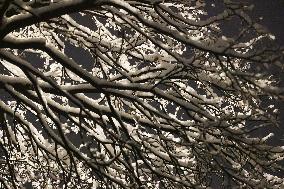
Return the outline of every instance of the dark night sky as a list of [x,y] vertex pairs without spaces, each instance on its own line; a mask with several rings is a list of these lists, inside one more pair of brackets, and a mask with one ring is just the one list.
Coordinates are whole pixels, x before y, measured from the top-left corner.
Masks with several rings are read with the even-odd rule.
[[[284,0],[250,0],[255,6],[252,12],[253,17],[270,30],[276,37],[277,41],[280,45],[284,46]],[[262,17],[262,19],[261,20],[258,18]]]
[[[276,36],[276,40],[279,45],[283,47],[284,47],[284,0],[249,0],[251,3],[255,5],[255,6],[252,12],[252,17],[261,24],[265,26],[270,32]],[[281,128],[277,129],[276,135],[277,139],[277,143],[281,142],[280,146],[284,144],[284,105],[283,101],[280,105],[280,127]],[[281,76],[282,80],[281,85],[284,86],[284,75],[282,74]]]

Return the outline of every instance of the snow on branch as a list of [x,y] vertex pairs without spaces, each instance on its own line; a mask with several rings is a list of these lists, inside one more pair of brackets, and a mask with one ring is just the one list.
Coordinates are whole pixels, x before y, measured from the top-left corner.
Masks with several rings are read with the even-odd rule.
[[[279,104],[283,97],[283,87],[279,85],[280,75],[283,71],[283,54],[275,42],[275,37],[247,15],[253,6],[226,0],[217,4],[207,4],[203,1],[183,0],[170,1],[82,0],[44,0],[38,1],[6,0],[1,4],[0,11],[0,149],[0,186],[8,188],[152,188],[207,188],[217,184],[222,188],[284,188],[283,169],[284,147],[279,143],[275,145],[280,125],[278,114]],[[237,28],[228,33],[229,27],[233,27],[232,21]]]

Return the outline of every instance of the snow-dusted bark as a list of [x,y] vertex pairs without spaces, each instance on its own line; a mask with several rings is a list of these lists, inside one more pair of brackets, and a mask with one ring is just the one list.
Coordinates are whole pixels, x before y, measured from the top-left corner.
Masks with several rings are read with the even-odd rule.
[[[0,177],[1,187],[16,188],[32,185],[36,188],[204,188],[216,185],[227,188],[275,188],[284,187],[283,180],[279,172],[283,171],[281,164],[284,154],[284,147],[269,144],[274,133],[264,133],[256,136],[257,131],[264,128],[279,128],[277,113],[277,102],[283,99],[283,90],[278,84],[278,77],[270,73],[277,68],[281,72],[282,51],[274,44],[274,36],[252,21],[247,14],[252,6],[226,1],[216,4],[206,4],[202,1],[179,0],[174,1],[72,0],[46,0],[36,1],[6,0],[1,4],[0,45],[0,89],[1,95],[0,108],[1,134],[0,145]],[[237,27],[234,31],[227,32],[232,23]]]

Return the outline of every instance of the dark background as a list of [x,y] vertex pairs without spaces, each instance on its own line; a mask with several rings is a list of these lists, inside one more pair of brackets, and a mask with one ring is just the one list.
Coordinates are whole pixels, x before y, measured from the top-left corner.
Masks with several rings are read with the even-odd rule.
[[[275,35],[276,39],[276,41],[280,46],[284,47],[284,0],[249,0],[249,2],[255,5],[254,9],[252,11],[251,15],[255,21],[256,20],[259,23],[265,26],[271,33]],[[276,137],[273,142],[276,142],[280,144],[278,145],[284,145],[284,102],[283,102],[279,104],[280,110],[280,128],[276,130],[275,137]],[[282,73],[281,78],[280,86],[284,87],[284,76]]]
[[275,35],[277,41],[280,45],[284,46],[284,0],[249,0],[249,3],[250,2],[255,5],[255,6],[252,12],[252,17],[260,23],[267,27],[269,31]]

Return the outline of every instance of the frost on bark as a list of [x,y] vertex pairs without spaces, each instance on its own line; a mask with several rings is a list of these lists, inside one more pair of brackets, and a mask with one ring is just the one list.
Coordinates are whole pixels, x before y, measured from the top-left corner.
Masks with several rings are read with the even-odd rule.
[[256,131],[276,130],[280,126],[277,116],[277,105],[282,98],[283,90],[278,84],[280,79],[271,71],[278,69],[281,73],[282,51],[275,45],[274,36],[266,31],[248,16],[251,6],[226,0],[207,5],[204,1],[182,0],[171,1],[149,0],[132,1],[114,0],[50,0],[43,1],[3,0],[0,7],[0,90],[1,94],[0,109],[0,176],[1,188],[91,188],[206,188],[214,185],[220,188],[277,188],[284,187],[281,163],[284,147],[273,145],[270,141],[274,134]]

